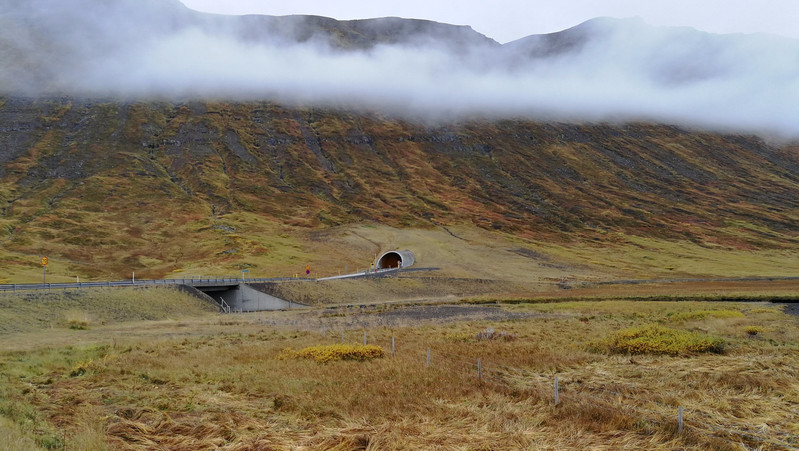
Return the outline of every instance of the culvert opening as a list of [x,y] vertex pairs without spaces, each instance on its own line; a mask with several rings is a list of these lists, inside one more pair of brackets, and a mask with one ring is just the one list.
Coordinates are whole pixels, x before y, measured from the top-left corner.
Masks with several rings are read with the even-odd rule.
[[415,260],[413,253],[409,251],[391,251],[382,255],[378,260],[376,264],[376,269],[408,268],[414,264]]

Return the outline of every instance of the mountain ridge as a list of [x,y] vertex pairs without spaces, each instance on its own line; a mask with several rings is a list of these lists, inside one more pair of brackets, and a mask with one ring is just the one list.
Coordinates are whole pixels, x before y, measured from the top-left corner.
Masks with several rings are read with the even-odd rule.
[[131,2],[127,1],[71,0],[48,8],[44,2],[16,2],[14,11],[0,14],[0,91],[6,95],[104,97],[140,100],[168,99],[267,100],[298,107],[335,107],[347,110],[373,111],[424,120],[456,120],[473,117],[621,123],[643,121],[792,138],[799,136],[799,96],[791,87],[799,78],[795,63],[799,55],[799,41],[756,35],[715,35],[685,28],[651,27],[637,20],[596,19],[557,33],[530,37],[503,45],[469,28],[422,20],[391,18],[342,21],[316,16],[221,16],[195,12],[174,1]]
[[[777,45],[772,52],[739,62],[738,55],[753,55],[773,41],[648,27],[637,22],[618,28],[616,19],[591,21],[569,30],[501,45],[467,27],[396,18],[344,22],[322,17],[215,16],[193,12],[177,2],[107,2],[72,0],[46,11],[47,2],[0,1],[0,54],[12,63],[0,68],[0,170],[0,270],[9,275],[39,273],[35,256],[47,254],[63,265],[62,274],[121,276],[134,270],[141,276],[160,277],[195,268],[283,270],[299,261],[352,263],[375,251],[374,243],[413,230],[444,230],[455,239],[472,234],[496,243],[499,254],[543,256],[529,259],[533,269],[550,265],[547,251],[579,254],[571,268],[597,266],[583,249],[655,249],[654,241],[686,249],[735,254],[777,255],[793,269],[799,233],[799,146],[791,139],[799,129],[797,105],[788,91],[794,47]],[[645,271],[614,263],[603,266],[603,274],[638,275]],[[659,275],[677,268],[671,263],[655,267],[640,259],[637,263]],[[371,226],[387,233],[360,239]],[[689,268],[679,274],[702,274],[703,269]],[[81,15],[83,22],[69,22],[70,13]],[[106,15],[97,5],[119,8]],[[118,41],[96,39],[112,32]],[[640,39],[628,46],[631,32]]]

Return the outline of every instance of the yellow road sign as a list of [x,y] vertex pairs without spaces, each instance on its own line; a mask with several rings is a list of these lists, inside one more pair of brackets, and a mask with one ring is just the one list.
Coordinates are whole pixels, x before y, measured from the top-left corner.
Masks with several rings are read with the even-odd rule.
[[48,257],[44,256],[46,257],[42,257],[41,262],[42,266],[47,266],[49,262],[49,261]]

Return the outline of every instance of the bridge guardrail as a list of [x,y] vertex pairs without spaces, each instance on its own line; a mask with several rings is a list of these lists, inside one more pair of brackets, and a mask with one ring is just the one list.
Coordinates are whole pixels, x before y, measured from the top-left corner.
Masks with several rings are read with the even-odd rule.
[[[0,284],[0,292],[35,291],[45,291],[108,287],[134,287],[188,285],[192,286],[236,284],[241,283],[262,283],[292,281],[309,282],[351,277],[377,277],[400,272],[396,267],[376,270],[367,270],[347,275],[322,278],[318,279],[285,277],[271,278],[264,278],[206,277],[171,279],[153,279],[104,281],[65,283],[53,283]],[[429,270],[437,270],[437,268],[402,269],[402,272]]]
[[245,283],[263,283],[292,280],[310,280],[308,279],[278,278],[250,278],[246,279],[236,278],[187,278],[183,279],[145,279],[133,281],[129,280],[62,283],[41,283],[11,284],[0,284],[0,292],[35,291],[46,291],[90,288],[113,287],[135,287],[158,286],[191,285],[191,286],[206,285],[219,285]]

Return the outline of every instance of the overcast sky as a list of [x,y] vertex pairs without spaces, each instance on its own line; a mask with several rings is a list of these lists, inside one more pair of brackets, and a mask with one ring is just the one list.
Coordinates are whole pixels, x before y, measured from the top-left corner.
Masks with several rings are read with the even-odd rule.
[[180,0],[188,7],[196,10],[224,14],[261,14],[274,15],[311,14],[343,19],[354,19],[393,16],[424,19],[460,25],[469,25],[477,31],[502,43],[508,42],[528,35],[558,31],[571,27],[591,18],[604,16],[622,18],[638,16],[651,25],[688,26],[714,33],[746,33],[763,32],[799,38],[799,0],[531,0],[493,0],[489,1],[439,0],[290,0]]

